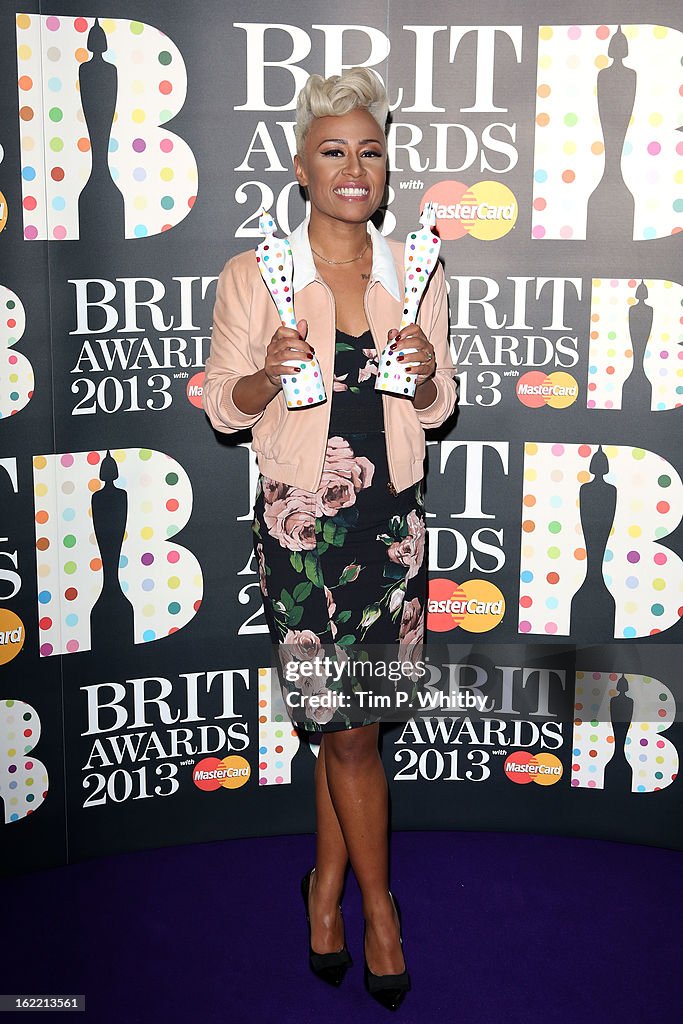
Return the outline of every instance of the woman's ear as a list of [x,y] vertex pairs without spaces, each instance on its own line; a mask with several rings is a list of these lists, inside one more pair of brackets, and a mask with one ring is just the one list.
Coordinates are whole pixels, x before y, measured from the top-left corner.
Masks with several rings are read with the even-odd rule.
[[307,187],[307,177],[299,154],[295,154],[293,160],[293,164],[296,177],[300,185],[303,187]]

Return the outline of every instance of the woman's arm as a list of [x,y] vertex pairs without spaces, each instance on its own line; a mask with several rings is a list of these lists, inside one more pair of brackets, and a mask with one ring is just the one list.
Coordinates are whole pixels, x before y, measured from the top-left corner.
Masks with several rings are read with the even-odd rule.
[[296,330],[282,326],[278,327],[270,341],[266,350],[264,368],[249,376],[241,378],[233,387],[233,399],[245,412],[252,413],[262,411],[265,407],[282,388],[282,375],[294,375],[300,370],[287,364],[283,361],[298,358],[311,359],[313,354],[311,347],[305,340],[308,329],[307,322],[303,319],[298,321]]
[[425,409],[433,403],[438,395],[438,391],[432,376],[417,386],[413,400],[413,404],[417,410]]
[[[306,335],[307,323],[299,320],[298,331],[281,326],[277,328],[263,354],[262,348],[258,358],[264,365],[258,365],[254,357],[249,330],[250,310],[250,293],[248,280],[244,273],[245,261],[243,253],[227,262],[217,281],[210,351],[206,364],[202,399],[204,408],[214,428],[222,433],[230,433],[253,426],[263,414],[266,407],[283,387],[279,375],[296,373],[294,369],[284,365],[284,360],[309,355],[311,347],[300,335]],[[260,277],[257,277],[258,286],[263,287]]]
[[249,291],[239,272],[239,255],[226,263],[217,280],[210,350],[206,363],[202,399],[203,406],[214,429],[223,433],[232,433],[252,426],[262,415],[266,402],[260,409],[256,401],[249,410],[237,405],[233,398],[233,390],[243,378],[256,377],[264,373],[256,364],[251,353],[248,327],[249,321]]
[[[433,346],[436,358],[436,369],[433,375],[417,387],[414,404],[420,423],[427,429],[439,426],[450,416],[457,402],[457,386],[454,378],[457,372],[452,360],[449,342],[450,338],[450,327],[445,275],[442,264],[437,263],[423,300],[423,308],[417,316],[426,336]],[[433,297],[428,305],[424,302],[430,294],[431,288]]]

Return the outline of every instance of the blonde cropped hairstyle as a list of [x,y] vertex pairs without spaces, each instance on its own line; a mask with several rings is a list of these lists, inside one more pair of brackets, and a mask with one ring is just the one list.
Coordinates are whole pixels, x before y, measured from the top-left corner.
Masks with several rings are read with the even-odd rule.
[[309,77],[297,96],[295,133],[297,152],[301,157],[305,139],[312,121],[318,117],[344,115],[358,108],[367,108],[384,133],[389,109],[389,104],[386,90],[377,76],[366,68],[354,67],[344,71],[341,76],[335,75],[325,79],[316,73]]

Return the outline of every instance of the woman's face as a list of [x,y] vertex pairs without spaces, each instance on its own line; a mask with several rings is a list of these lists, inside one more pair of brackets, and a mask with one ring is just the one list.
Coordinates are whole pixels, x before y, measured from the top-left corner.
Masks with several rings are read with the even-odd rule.
[[312,207],[319,213],[332,220],[355,223],[367,222],[380,205],[384,193],[386,180],[386,139],[377,122],[365,108],[358,108],[347,114],[338,116],[327,116],[314,119],[305,138],[302,157],[294,156],[294,168],[299,183],[307,188]]

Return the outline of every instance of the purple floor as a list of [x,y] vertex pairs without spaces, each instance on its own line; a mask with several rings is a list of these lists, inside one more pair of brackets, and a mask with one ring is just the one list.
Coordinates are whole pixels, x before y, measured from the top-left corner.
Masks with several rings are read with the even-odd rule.
[[58,1018],[117,1024],[186,1024],[289,1024],[389,1021],[477,1024],[612,1024],[665,1024],[680,1018],[680,997],[674,982],[680,973],[683,858],[676,851],[586,839],[489,832],[404,832],[393,834],[391,885],[401,904],[405,956],[414,986],[395,1015],[374,1003],[363,987],[362,932],[359,891],[350,873],[343,905],[353,966],[339,989],[332,989],[311,975],[307,963],[307,930],[298,882],[311,863],[315,837],[306,835],[219,842],[132,853],[8,879],[3,883],[3,993],[86,994],[86,1014],[61,1013]]

